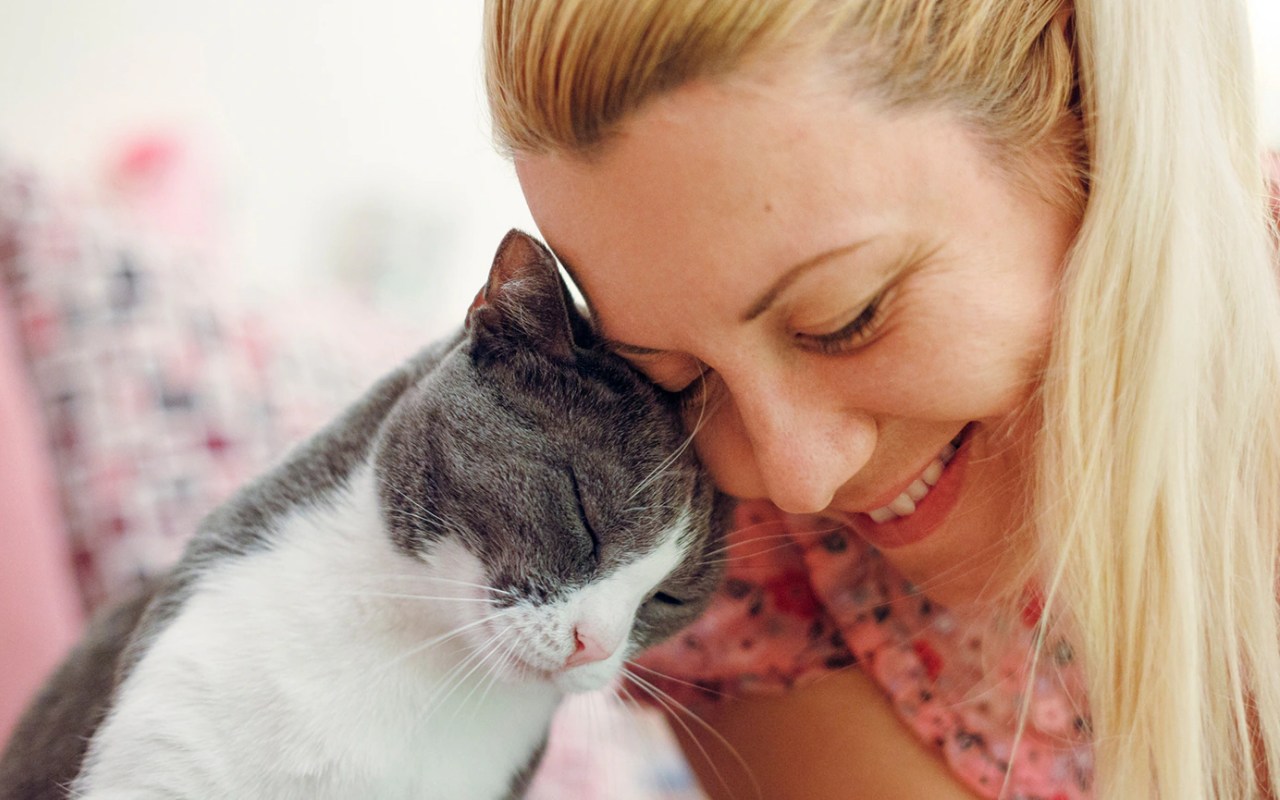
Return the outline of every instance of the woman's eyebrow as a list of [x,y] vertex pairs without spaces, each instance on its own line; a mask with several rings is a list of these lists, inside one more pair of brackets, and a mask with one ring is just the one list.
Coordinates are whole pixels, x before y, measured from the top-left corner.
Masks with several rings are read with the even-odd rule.
[[874,237],[837,247],[816,255],[793,266],[778,278],[774,283],[741,317],[742,323],[751,322],[768,310],[786,288],[808,271],[819,266],[832,259],[849,254],[855,251],[874,240]]

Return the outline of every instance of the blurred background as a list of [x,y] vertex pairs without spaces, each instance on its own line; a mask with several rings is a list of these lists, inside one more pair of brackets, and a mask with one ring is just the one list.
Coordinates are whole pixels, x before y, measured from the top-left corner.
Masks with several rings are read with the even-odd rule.
[[490,146],[483,100],[480,55],[480,3],[449,0],[407,3],[390,0],[231,0],[211,4],[202,0],[40,0],[0,0],[0,153],[36,167],[63,186],[85,190],[139,148],[181,148],[185,181],[200,180],[207,207],[189,210],[206,216],[224,256],[219,259],[241,285],[269,303],[338,279],[361,289],[389,311],[425,323],[425,338],[439,329],[438,316],[455,325],[479,285],[499,238],[511,226],[531,227],[511,168]]
[[[240,284],[274,301],[308,285],[338,279],[363,284],[377,302],[411,318],[458,317],[484,273],[493,246],[508,227],[531,225],[510,168],[490,147],[480,74],[480,3],[454,0],[405,3],[392,0],[225,0],[114,0],[2,0],[0,16],[0,150],[78,185],[100,174],[107,161],[139,136],[172,137],[199,159],[210,186],[225,263]],[[1265,128],[1273,144],[1280,145],[1280,1],[1252,0]]]

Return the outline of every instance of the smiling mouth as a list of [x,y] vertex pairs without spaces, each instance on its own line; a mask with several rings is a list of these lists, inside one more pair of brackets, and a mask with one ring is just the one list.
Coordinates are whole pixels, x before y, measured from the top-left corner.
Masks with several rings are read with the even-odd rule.
[[866,512],[875,523],[879,524],[909,516],[915,512],[918,504],[925,498],[940,479],[946,467],[954,457],[958,449],[977,423],[968,423],[958,435],[945,445],[917,478],[896,498],[885,506]]

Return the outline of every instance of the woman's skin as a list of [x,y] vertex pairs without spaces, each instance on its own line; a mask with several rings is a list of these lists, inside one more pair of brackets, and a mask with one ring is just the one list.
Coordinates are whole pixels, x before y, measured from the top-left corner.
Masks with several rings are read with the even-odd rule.
[[977,797],[960,784],[939,756],[924,749],[898,718],[882,690],[856,668],[826,676],[812,684],[783,696],[759,696],[699,711],[702,719],[717,732],[713,735],[686,715],[670,724],[706,794],[714,800],[973,800]]
[[[693,393],[687,408],[699,453],[722,489],[740,498],[767,498],[784,511],[831,514],[880,547],[888,561],[940,602],[955,606],[1016,585],[1028,536],[1025,506],[1031,483],[1030,433],[1038,423],[1034,401],[1055,309],[1055,287],[1078,220],[1031,186],[1025,175],[1054,173],[1047,156],[1024,166],[1021,180],[993,160],[979,136],[944,110],[885,110],[804,64],[773,63],[722,81],[688,84],[644,106],[590,157],[557,153],[517,155],[516,169],[535,221],[586,297],[598,326],[619,352],[666,389]],[[856,796],[824,793],[819,787],[877,785],[866,760],[841,754],[895,735],[906,750],[899,761],[880,761],[883,780],[914,779],[904,763],[938,764],[930,752],[910,749],[910,736],[886,704],[871,704],[865,678],[843,675],[786,698],[737,701],[713,712],[712,722],[752,752],[757,771],[784,778],[764,794],[771,800]],[[895,499],[970,422],[966,445],[915,513],[883,529],[867,515]],[[837,748],[794,748],[820,730],[846,731]],[[807,794],[784,779],[801,773],[820,779]],[[904,789],[901,797],[942,796]]]

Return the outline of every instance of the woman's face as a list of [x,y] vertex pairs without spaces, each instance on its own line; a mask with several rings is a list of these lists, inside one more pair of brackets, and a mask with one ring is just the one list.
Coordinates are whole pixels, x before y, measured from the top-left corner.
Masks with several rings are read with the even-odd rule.
[[1009,585],[1016,559],[1001,558],[1021,539],[1031,475],[1030,442],[1039,420],[1034,401],[1055,309],[1056,283],[1078,220],[1002,172],[970,131],[943,111],[886,111],[799,71],[780,70],[769,78],[687,85],[646,105],[591,159],[557,153],[516,157],[517,172],[536,223],[583,291],[601,331],[623,357],[670,391],[687,393],[686,411],[699,454],[725,492],[744,498],[767,498],[784,511],[836,516],[881,550],[900,571],[944,603],[962,602]]

